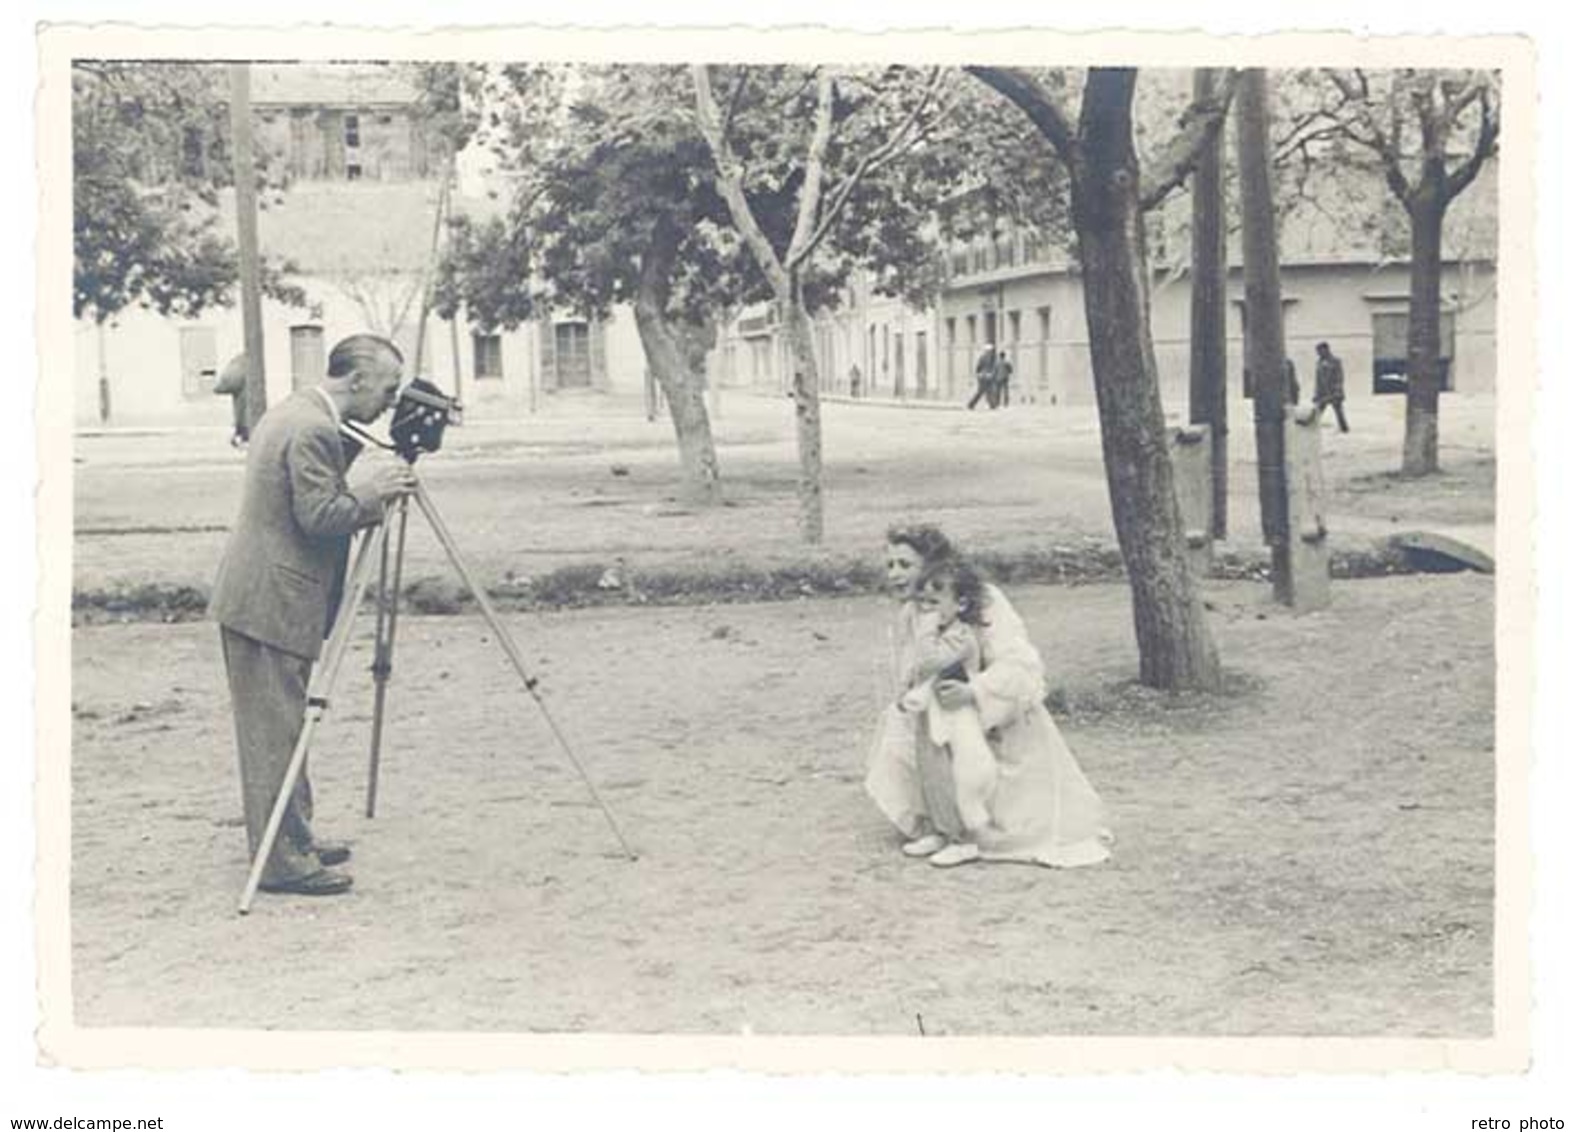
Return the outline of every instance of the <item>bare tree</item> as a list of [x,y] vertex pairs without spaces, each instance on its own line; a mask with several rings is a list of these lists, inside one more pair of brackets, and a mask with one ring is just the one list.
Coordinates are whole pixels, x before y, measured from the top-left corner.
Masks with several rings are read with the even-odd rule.
[[1404,208],[1410,227],[1410,312],[1407,345],[1407,405],[1402,474],[1416,476],[1438,472],[1438,415],[1442,373],[1440,328],[1443,232],[1446,213],[1497,152],[1501,110],[1497,79],[1493,73],[1409,69],[1379,73],[1332,69],[1324,72],[1333,93],[1329,104],[1308,116],[1301,132],[1302,140],[1336,139],[1355,144],[1376,160],[1388,189]]

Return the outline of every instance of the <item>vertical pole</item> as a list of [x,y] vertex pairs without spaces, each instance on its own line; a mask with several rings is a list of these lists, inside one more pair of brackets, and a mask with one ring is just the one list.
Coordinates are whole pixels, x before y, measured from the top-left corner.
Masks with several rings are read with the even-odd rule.
[[254,429],[266,409],[267,400],[257,223],[256,172],[253,154],[250,102],[250,76],[248,63],[230,64],[233,176],[235,186],[244,342],[248,368],[246,391],[248,426]]
[[[1228,409],[1226,331],[1226,240],[1222,170],[1224,137],[1222,129],[1201,152],[1193,181],[1192,204],[1192,278],[1189,421],[1194,425],[1209,425],[1211,494],[1210,533],[1214,539],[1224,539],[1228,532]],[[1194,70],[1194,102],[1200,104],[1213,99],[1218,88],[1218,71],[1206,68]]]
[[1246,292],[1247,366],[1253,385],[1261,518],[1265,543],[1269,546],[1275,599],[1285,605],[1293,603],[1286,469],[1286,433],[1283,319],[1273,197],[1269,166],[1267,77],[1262,68],[1242,72],[1237,103],[1243,260]]
[[96,321],[96,331],[98,366],[98,386],[99,412],[101,423],[108,423],[111,412],[111,399],[107,360],[107,332],[103,321]]

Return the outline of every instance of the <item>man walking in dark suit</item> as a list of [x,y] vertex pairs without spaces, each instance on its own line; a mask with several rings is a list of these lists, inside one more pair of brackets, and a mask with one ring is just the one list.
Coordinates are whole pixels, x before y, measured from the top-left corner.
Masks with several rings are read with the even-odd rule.
[[995,386],[997,375],[997,356],[993,344],[987,344],[976,363],[975,371],[977,384],[976,392],[967,404],[968,410],[973,410],[981,399],[988,399],[989,408],[995,408]]
[[1320,418],[1325,405],[1333,406],[1340,432],[1350,432],[1343,408],[1345,393],[1345,377],[1341,360],[1333,354],[1327,342],[1319,342],[1316,347],[1318,360],[1316,364],[1314,406]]
[[[351,533],[381,521],[387,502],[414,489],[413,471],[401,462],[378,470],[369,480],[352,489],[344,479],[350,460],[338,430],[342,420],[371,422],[397,398],[403,357],[388,340],[365,333],[342,340],[329,354],[327,379],[317,388],[300,390],[264,414],[250,441],[241,507],[215,581],[209,611],[219,625],[234,715],[248,843],[255,856],[303,724],[310,673],[334,615]],[[317,840],[311,828],[311,790],[303,767],[260,881],[263,891],[315,895],[334,895],[350,888],[351,876],[330,867],[349,858],[349,847]]]

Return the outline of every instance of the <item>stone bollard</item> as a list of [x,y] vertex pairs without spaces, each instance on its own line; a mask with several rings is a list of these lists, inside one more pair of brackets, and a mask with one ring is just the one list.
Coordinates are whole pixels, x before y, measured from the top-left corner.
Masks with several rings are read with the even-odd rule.
[[1171,462],[1174,470],[1177,497],[1181,514],[1188,565],[1195,578],[1202,579],[1209,575],[1212,565],[1212,519],[1213,499],[1210,462],[1209,425],[1193,425],[1169,430]]
[[1309,612],[1327,608],[1331,602],[1329,541],[1325,518],[1326,494],[1321,466],[1319,421],[1316,408],[1292,410],[1286,439],[1287,487],[1290,543],[1290,570],[1291,608],[1296,612]]

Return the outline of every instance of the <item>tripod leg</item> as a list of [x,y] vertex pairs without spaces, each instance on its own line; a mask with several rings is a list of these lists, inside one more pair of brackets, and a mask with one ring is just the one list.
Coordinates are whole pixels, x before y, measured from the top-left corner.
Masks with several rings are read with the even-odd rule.
[[374,560],[374,542],[379,548],[386,539],[386,526],[379,525],[363,537],[339,614],[309,687],[305,719],[288,767],[257,850],[238,908],[240,914],[247,914],[278,835],[296,782],[299,777],[317,725],[323,716],[347,647],[355,614],[368,585]]
[[376,650],[372,669],[375,681],[375,690],[365,814],[369,818],[375,817],[387,685],[391,676],[408,516],[408,497],[401,497],[397,505],[397,548],[394,553],[392,585],[389,585],[389,539],[384,536],[379,581]]
[[536,681],[530,674],[514,640],[500,620],[484,590],[470,572],[459,552],[457,545],[426,491],[424,484],[417,480],[414,497],[455,569],[476,601],[484,617],[523,683],[526,690],[536,701],[555,736],[585,785],[629,859],[636,860],[637,856],[628,844],[589,776],[576,758],[536,690]]

